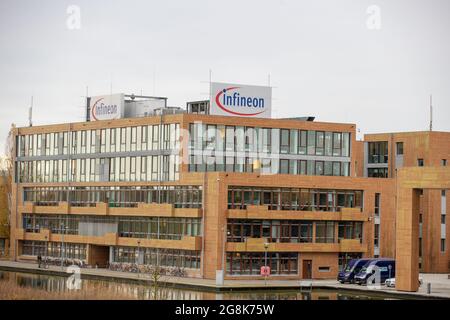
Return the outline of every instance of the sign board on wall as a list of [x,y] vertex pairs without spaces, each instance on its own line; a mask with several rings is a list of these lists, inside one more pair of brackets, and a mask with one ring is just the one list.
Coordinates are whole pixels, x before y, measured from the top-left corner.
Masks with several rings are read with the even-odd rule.
[[214,115],[235,116],[251,118],[271,118],[271,108],[272,88],[265,86],[257,86],[222,83],[212,82],[210,86],[211,93],[210,106],[210,114]]
[[96,96],[90,98],[90,121],[104,120],[121,119],[124,115],[124,94],[111,94],[113,95]]

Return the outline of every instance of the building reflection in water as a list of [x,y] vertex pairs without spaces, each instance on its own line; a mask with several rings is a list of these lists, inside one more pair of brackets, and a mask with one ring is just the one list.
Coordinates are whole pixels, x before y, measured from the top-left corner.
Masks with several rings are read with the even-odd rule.
[[[378,297],[372,297],[365,295],[338,292],[330,290],[297,291],[277,291],[273,290],[267,291],[252,291],[214,292],[192,290],[175,288],[160,284],[156,291],[149,281],[147,285],[124,282],[87,279],[82,279],[81,290],[86,291],[95,291],[103,293],[108,296],[112,295],[125,299],[139,299],[150,300],[154,299],[169,300],[239,300],[243,299],[256,300],[341,300],[364,299],[381,299]],[[61,292],[68,291],[65,277],[0,271],[0,280],[13,282],[23,287],[30,287],[52,292]],[[157,294],[155,297],[155,290]]]

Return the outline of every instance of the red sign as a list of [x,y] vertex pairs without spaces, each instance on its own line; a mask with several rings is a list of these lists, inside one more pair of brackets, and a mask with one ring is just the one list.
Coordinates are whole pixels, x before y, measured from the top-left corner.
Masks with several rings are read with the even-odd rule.
[[260,270],[261,277],[262,276],[270,276],[270,267],[268,266],[262,266]]

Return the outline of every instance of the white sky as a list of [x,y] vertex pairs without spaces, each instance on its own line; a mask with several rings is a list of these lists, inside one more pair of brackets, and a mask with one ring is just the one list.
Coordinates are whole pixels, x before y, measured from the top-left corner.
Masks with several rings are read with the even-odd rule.
[[[27,125],[30,96],[34,96],[34,125],[84,120],[83,97],[88,85],[91,96],[109,93],[112,78],[114,92],[167,96],[169,105],[185,107],[186,101],[207,98],[209,69],[213,71],[212,80],[217,81],[266,85],[269,73],[274,90],[273,112],[275,117],[313,115],[319,121],[356,123],[363,133],[427,130],[428,126],[429,94],[433,94],[434,116],[434,130],[450,131],[450,0],[360,0],[184,1],[50,1],[0,0],[0,156],[11,123],[21,126]],[[66,23],[69,16],[66,11],[69,5],[78,5],[81,11],[81,30],[69,30]],[[371,4],[381,8],[381,30],[370,30],[366,24],[369,15],[366,11]]]

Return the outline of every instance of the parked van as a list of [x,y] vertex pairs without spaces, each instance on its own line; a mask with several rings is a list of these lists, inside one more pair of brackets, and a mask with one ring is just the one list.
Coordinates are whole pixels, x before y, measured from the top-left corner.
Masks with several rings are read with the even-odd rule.
[[348,263],[341,272],[339,272],[337,280],[341,283],[346,283],[344,282],[353,283],[354,281],[354,276],[359,273],[364,265],[368,262],[374,259],[364,258],[362,259],[353,259],[348,262]]
[[[367,283],[368,279],[371,275],[375,274],[376,266],[380,273],[380,283],[384,283],[386,279],[395,277],[395,260],[388,258],[380,258],[378,259],[373,259],[369,261],[364,265],[359,273],[354,276],[354,282],[360,285]],[[375,279],[371,282],[374,283]]]

